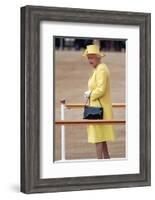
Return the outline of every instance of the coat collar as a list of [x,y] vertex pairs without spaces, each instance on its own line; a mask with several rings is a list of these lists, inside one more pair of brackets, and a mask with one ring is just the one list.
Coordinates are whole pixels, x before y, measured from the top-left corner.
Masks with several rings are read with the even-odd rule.
[[93,68],[93,72],[97,70],[97,69],[101,63],[97,65],[96,68]]

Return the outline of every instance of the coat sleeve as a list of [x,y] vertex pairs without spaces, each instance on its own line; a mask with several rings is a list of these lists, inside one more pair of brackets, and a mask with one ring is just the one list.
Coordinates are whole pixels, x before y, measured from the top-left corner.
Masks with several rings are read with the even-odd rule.
[[103,96],[105,92],[106,85],[107,79],[107,75],[106,71],[102,69],[103,70],[98,70],[95,75],[95,77],[96,85],[97,85],[95,89],[93,91],[92,89],[91,95],[91,99],[94,100],[95,100]]

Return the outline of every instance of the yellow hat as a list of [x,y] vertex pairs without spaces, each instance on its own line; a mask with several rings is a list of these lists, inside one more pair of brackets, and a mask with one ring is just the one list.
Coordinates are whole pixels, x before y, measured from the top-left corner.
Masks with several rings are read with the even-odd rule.
[[100,52],[99,48],[100,47],[94,44],[92,45],[88,45],[85,50],[83,54],[84,57],[85,55],[85,57],[89,54],[96,54],[102,57],[106,55],[105,54],[101,52]]

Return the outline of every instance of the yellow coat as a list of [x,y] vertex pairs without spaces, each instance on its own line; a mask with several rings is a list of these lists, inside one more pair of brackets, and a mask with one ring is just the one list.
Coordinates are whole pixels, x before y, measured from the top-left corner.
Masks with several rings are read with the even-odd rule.
[[[90,101],[90,106],[94,106],[101,107],[100,102],[99,104],[98,98],[99,98],[103,108],[104,108],[104,113],[103,118],[106,119],[112,119],[113,117],[112,108],[112,104],[110,90],[110,75],[108,67],[104,64],[99,64],[94,70],[93,68],[93,73],[91,77],[89,78],[88,83],[88,89],[93,92],[91,92]],[[115,131],[113,125],[87,125],[88,141],[90,143],[96,143],[104,141],[111,141],[115,139]]]

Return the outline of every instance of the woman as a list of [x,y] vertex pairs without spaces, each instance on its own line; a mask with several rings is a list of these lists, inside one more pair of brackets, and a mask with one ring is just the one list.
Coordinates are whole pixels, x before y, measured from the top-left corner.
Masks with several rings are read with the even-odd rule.
[[[84,56],[88,58],[89,64],[93,67],[92,76],[89,78],[88,83],[88,91],[84,92],[84,96],[90,100],[90,106],[101,107],[100,103],[101,103],[104,110],[103,118],[106,119],[112,119],[112,105],[110,91],[110,75],[108,67],[105,64],[101,63],[101,57],[105,55],[104,54],[100,52],[99,47],[96,45],[88,45],[83,55]],[[111,141],[115,140],[115,131],[112,125],[107,125],[103,124],[105,125],[89,125],[87,126],[88,138],[88,142],[91,143],[96,144],[96,150],[98,159],[109,159],[110,157],[108,150],[107,143],[107,141]]]

